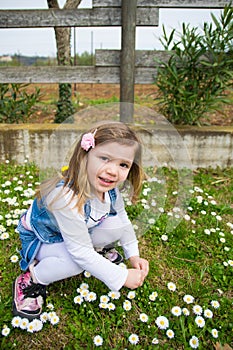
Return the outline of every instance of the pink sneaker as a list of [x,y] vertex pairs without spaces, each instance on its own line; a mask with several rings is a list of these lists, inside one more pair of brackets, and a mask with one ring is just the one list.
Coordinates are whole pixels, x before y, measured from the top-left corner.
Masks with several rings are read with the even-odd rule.
[[123,258],[115,248],[111,247],[106,247],[99,251],[97,251],[97,252],[102,255],[113,263],[118,264],[120,264],[124,260]]
[[26,317],[30,320],[39,317],[42,312],[42,306],[44,302],[46,297],[46,293],[45,286],[37,283],[33,282],[29,271],[18,276],[13,284],[13,314],[16,316]]

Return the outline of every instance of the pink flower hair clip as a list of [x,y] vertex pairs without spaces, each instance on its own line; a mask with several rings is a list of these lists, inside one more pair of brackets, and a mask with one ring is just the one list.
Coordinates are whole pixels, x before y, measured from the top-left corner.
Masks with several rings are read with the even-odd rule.
[[91,148],[95,148],[95,141],[94,137],[97,131],[97,129],[92,133],[87,133],[83,135],[81,142],[81,147],[86,151],[87,151]]

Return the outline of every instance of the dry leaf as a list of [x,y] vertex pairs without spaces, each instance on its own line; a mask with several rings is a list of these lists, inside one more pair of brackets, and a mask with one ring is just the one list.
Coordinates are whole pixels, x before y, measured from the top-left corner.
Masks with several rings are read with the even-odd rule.
[[215,350],[233,350],[228,344],[224,344],[224,346],[220,346],[222,345],[220,343],[216,343],[215,346]]

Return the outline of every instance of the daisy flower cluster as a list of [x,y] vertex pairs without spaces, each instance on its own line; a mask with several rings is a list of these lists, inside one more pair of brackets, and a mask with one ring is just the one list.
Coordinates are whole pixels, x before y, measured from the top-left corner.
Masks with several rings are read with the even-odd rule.
[[[57,315],[55,311],[53,311],[54,308],[52,304],[48,304],[47,306],[48,312],[43,312],[38,319],[36,318],[30,321],[26,318],[25,318],[18,316],[13,317],[11,321],[11,327],[16,328],[27,331],[27,332],[32,333],[38,332],[42,330],[44,325],[44,324],[49,323],[54,326],[58,324],[60,320],[58,315]],[[6,325],[4,325],[2,331],[2,335],[7,337],[10,333],[11,329]]]
[[[123,349],[136,345],[144,349],[148,346],[163,347],[179,348],[185,344],[185,348],[208,348],[209,343],[213,344],[229,339],[229,328],[225,321],[227,317],[230,318],[232,304],[229,300],[227,292],[232,281],[233,265],[232,249],[233,235],[233,223],[224,217],[224,208],[206,191],[197,186],[187,190],[190,199],[183,208],[178,199],[178,190],[170,191],[168,196],[168,185],[157,177],[145,180],[140,203],[134,206],[125,196],[129,217],[132,216],[135,230],[139,235],[145,229],[147,242],[152,242],[147,247],[151,262],[151,272],[156,265],[156,274],[161,272],[160,266],[169,262],[177,275],[165,274],[155,281],[151,273],[142,287],[130,292],[123,288],[121,292],[109,291],[85,270],[84,277],[88,278],[88,283],[81,283],[76,287],[69,301],[69,293],[63,305],[63,310],[66,314],[67,325],[72,325],[69,330],[75,334],[75,339],[82,339],[84,331],[79,326],[82,322],[84,326],[88,346],[110,348],[110,343],[120,341]],[[38,182],[33,170],[27,165],[24,170],[12,170],[10,176],[0,178],[0,200],[1,204],[0,221],[0,237],[3,253],[0,258],[3,269],[3,281],[8,284],[8,272],[11,272],[10,280],[14,274],[20,258],[19,253],[20,245],[16,228],[20,216],[31,204]],[[59,323],[59,316],[50,308],[40,318],[32,321],[17,317],[1,324],[2,336],[7,337],[13,329],[24,330],[24,334],[34,333],[34,337],[47,324],[55,325]],[[176,266],[177,261],[182,263],[182,277],[174,278],[179,275]],[[10,295],[6,295],[5,288],[0,301],[7,304]],[[206,265],[206,279],[203,290],[200,275],[205,274]],[[167,230],[169,222],[174,224],[174,230]],[[163,260],[163,255],[168,251],[167,260]],[[193,272],[193,276],[187,282],[187,277]],[[202,266],[203,257],[206,264]],[[138,220],[134,220],[136,214]],[[186,268],[186,262],[190,269]]]
[[8,206],[8,211],[3,215],[2,213],[0,216],[0,240],[7,240],[10,236],[9,231],[12,227],[16,227],[19,219],[22,213],[29,207],[33,200],[35,193],[35,189],[39,182],[35,181],[34,176],[29,169],[26,173],[15,176],[10,179],[12,180],[7,180],[0,185],[0,201],[3,206]]
[[[184,325],[185,320],[186,327],[186,334],[188,334],[187,330],[191,328],[194,332],[199,333],[199,329],[204,329],[209,321],[207,320],[213,319],[214,315],[214,311],[220,307],[220,303],[216,300],[211,300],[208,308],[195,303],[195,297],[189,294],[185,294],[182,299],[181,305],[176,305],[172,306],[170,311],[170,315],[159,315],[155,320],[155,324],[157,325],[158,329],[164,331],[167,338],[172,339],[176,336],[176,330],[178,334],[183,329],[179,329],[180,325]],[[189,334],[189,344],[191,348],[198,348],[200,341],[198,337],[194,334]],[[172,282],[168,282],[167,287],[170,292],[175,292],[177,288],[176,289],[176,284]],[[211,332],[213,338],[218,338],[219,331],[214,327]],[[160,344],[159,335],[151,340],[153,344]],[[178,318],[185,318],[185,319],[180,322]],[[158,292],[156,292],[158,300],[159,298]],[[169,328],[173,324],[174,329]]]
[[[206,304],[202,305],[196,303],[196,298],[190,294],[184,294],[180,301],[180,305],[175,305],[171,307],[169,314],[163,315],[157,315],[157,309],[162,309],[159,305],[163,299],[163,295],[164,291],[151,291],[147,297],[148,299],[147,303],[152,306],[148,311],[138,307],[140,298],[137,294],[137,291],[129,291],[127,294],[118,292],[110,291],[106,294],[104,294],[99,297],[94,293],[94,298],[88,296],[94,292],[89,291],[89,285],[86,283],[81,283],[77,290],[78,294],[74,299],[74,303],[79,305],[79,307],[86,306],[85,302],[92,303],[90,302],[97,301],[99,309],[115,311],[119,317],[130,317],[132,310],[138,310],[138,323],[134,322],[135,326],[135,330],[141,329],[143,324],[147,325],[148,329],[151,329],[151,338],[150,342],[154,345],[163,343],[174,339],[182,333],[182,327],[186,327],[186,332],[187,339],[183,341],[188,341],[191,348],[197,348],[201,342],[198,336],[200,334],[208,333],[213,323],[215,313],[220,307],[220,302],[217,300],[210,300],[208,307]],[[140,343],[141,335],[135,332],[128,335],[128,342],[133,345]],[[182,294],[177,292],[177,285],[173,282],[167,282],[167,290],[174,295],[175,292],[178,297]],[[105,342],[103,335],[98,334],[94,336],[93,342],[95,346],[102,346]],[[219,330],[212,327],[210,332],[213,340],[218,338]],[[190,333],[190,329],[195,334]],[[149,341],[149,335],[147,340]],[[155,327],[157,327],[157,332]]]

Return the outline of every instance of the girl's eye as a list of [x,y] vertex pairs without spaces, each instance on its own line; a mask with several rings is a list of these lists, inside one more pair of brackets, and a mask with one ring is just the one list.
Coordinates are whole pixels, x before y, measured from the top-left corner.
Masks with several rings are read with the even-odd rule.
[[100,156],[100,159],[106,162],[109,161],[109,158],[104,156]]
[[129,164],[125,163],[121,163],[120,166],[124,168],[128,168],[127,169],[129,168]]

